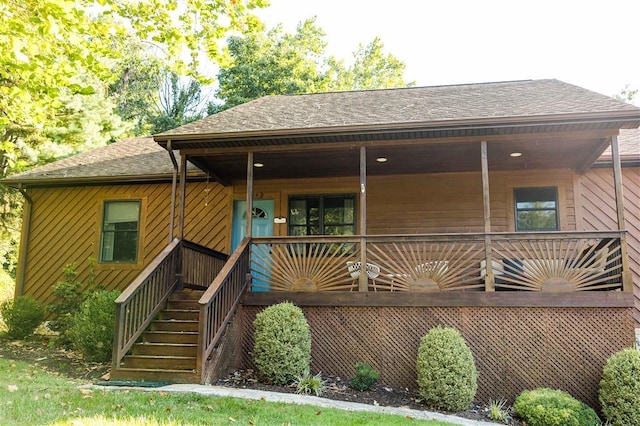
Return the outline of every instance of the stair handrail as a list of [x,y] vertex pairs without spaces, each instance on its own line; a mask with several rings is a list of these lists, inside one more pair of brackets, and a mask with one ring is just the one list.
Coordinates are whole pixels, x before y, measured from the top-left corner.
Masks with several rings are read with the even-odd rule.
[[200,305],[198,347],[197,356],[197,371],[201,376],[201,381],[204,382],[206,371],[206,361],[218,343],[227,325],[233,316],[248,285],[248,276],[250,268],[249,262],[251,239],[247,237],[243,239],[234,252],[229,258],[220,272],[199,300]]
[[115,301],[116,314],[114,332],[112,368],[120,368],[122,360],[129,350],[141,335],[164,305],[169,296],[180,283],[179,270],[181,263],[181,240],[176,238],[146,267],[140,273]]

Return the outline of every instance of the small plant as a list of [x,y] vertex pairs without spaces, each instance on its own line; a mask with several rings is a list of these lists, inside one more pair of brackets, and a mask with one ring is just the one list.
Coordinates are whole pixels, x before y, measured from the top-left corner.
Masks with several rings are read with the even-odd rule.
[[489,416],[492,420],[500,422],[507,423],[510,417],[510,408],[507,404],[507,399],[502,399],[498,400],[489,400]]
[[362,362],[358,362],[355,367],[356,371],[356,375],[351,379],[349,384],[352,389],[360,391],[367,391],[375,384],[379,377],[379,374],[370,364]]
[[603,369],[603,377],[600,383],[599,398],[602,408],[602,413],[608,423],[614,426],[621,425],[640,425],[640,350],[628,348],[612,355],[607,361]]
[[257,314],[253,324],[255,329],[254,338],[254,361],[260,378],[267,382],[279,385],[292,383],[298,377],[303,375],[309,368],[311,360],[311,338],[309,326],[301,309],[288,301],[269,307]]
[[73,322],[73,315],[77,313],[83,300],[83,294],[81,290],[82,285],[77,278],[77,272],[75,263],[65,265],[63,272],[63,281],[57,283],[53,291],[54,302],[48,305],[46,309],[49,313],[53,314],[53,319],[49,323],[49,328],[53,331],[59,333],[55,343],[60,346],[68,348],[72,346],[71,338],[69,332]]
[[301,376],[297,378],[295,382],[296,388],[296,393],[301,394],[306,394],[308,395],[313,393],[317,396],[321,396],[326,388],[326,382],[322,378],[320,372],[316,375],[312,375],[307,371]]
[[477,371],[472,353],[463,338],[457,330],[438,326],[430,330],[428,334],[423,337],[419,346],[416,366],[417,370],[419,393],[426,403],[434,407],[450,411],[461,411],[466,409],[470,406],[477,391]]
[[594,410],[582,402],[576,399],[566,392],[547,388],[537,388],[539,389],[523,391],[516,399],[513,408],[516,414],[523,419],[531,426],[596,426],[601,424],[600,420]]
[[91,293],[87,299],[82,303],[80,309],[73,317],[71,328],[69,330],[69,335],[75,347],[82,352],[85,358],[90,361],[106,362],[111,359],[113,343],[113,330],[115,319],[115,306],[114,302],[120,293],[116,290],[109,292],[101,290]]
[[7,328],[7,336],[11,339],[23,339],[31,335],[42,322],[44,319],[44,308],[40,303],[30,296],[20,296],[13,300],[7,300],[0,305],[0,313]]

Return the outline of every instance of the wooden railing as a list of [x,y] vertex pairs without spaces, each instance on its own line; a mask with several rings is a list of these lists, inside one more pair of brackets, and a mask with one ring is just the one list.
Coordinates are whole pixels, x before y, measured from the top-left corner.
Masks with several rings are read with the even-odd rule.
[[174,239],[136,278],[115,301],[116,307],[116,315],[114,335],[114,345],[112,361],[114,367],[119,368],[123,358],[154,318],[159,311],[164,307],[169,295],[184,283],[200,288],[207,288],[224,265],[227,256],[203,246],[184,240]]
[[114,345],[112,363],[114,368],[120,368],[122,359],[163,306],[169,296],[179,284],[179,277],[177,273],[181,262],[181,245],[179,239],[174,239],[138,276],[115,301],[116,307],[116,314],[114,336]]
[[227,325],[233,316],[242,296],[247,288],[249,272],[249,256],[250,238],[245,238],[229,258],[224,266],[213,282],[201,297],[199,301],[200,306],[198,347],[197,358],[197,370],[203,382],[205,378],[207,361],[222,336]]
[[[361,272],[367,274],[369,291],[423,292],[517,290],[560,292],[592,290],[622,290],[624,231],[604,232],[556,232],[448,234],[330,237],[301,237],[253,238],[251,258],[252,291],[358,291],[358,282]],[[366,266],[362,268],[360,257],[362,240],[366,246]]]
[[182,267],[182,279],[184,284],[190,286],[204,289],[209,287],[215,278],[222,269],[229,256],[201,245],[189,241],[183,240],[182,243],[183,258]]

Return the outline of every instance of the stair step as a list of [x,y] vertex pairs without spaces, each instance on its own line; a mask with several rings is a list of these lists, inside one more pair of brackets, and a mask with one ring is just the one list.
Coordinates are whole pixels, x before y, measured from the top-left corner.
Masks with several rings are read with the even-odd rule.
[[195,357],[197,353],[197,344],[190,343],[188,344],[162,343],[136,343],[133,347],[133,355],[167,356]]
[[159,369],[168,370],[166,369],[179,370],[195,370],[196,366],[196,356],[164,356],[142,355],[128,355],[123,358],[122,363],[125,368],[134,368]]
[[199,322],[194,320],[156,320],[151,323],[150,328],[154,331],[198,331],[199,326]]
[[166,309],[160,312],[160,319],[165,320],[199,320],[199,310],[185,309]]
[[169,301],[184,300],[198,301],[204,292],[204,291],[200,290],[185,289],[172,293],[169,297]]
[[112,369],[110,373],[110,380],[122,380],[143,381],[152,382],[157,381],[176,383],[200,383],[200,376],[193,370],[159,369],[151,369],[147,368],[143,369],[121,367]]
[[185,344],[197,344],[198,338],[198,333],[189,331],[187,332],[163,331],[145,331],[143,335],[143,341],[149,343],[162,343]]
[[199,312],[200,306],[196,300],[169,300],[167,303],[166,309],[177,310],[195,310]]

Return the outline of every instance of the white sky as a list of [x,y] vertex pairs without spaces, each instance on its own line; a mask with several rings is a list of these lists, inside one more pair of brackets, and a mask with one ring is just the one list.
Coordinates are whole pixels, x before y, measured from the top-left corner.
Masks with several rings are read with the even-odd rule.
[[[257,13],[270,29],[281,21],[287,31],[294,31],[297,24],[307,18],[317,15],[317,24],[327,33],[328,53],[349,60],[360,43],[368,43],[376,36],[380,36],[387,51],[407,64],[405,77],[420,86],[527,79],[554,78],[608,95],[619,93],[627,84],[633,89],[640,88],[640,0],[538,0],[534,1],[460,0],[271,0],[271,6]],[[635,103],[640,105],[638,96]]]

